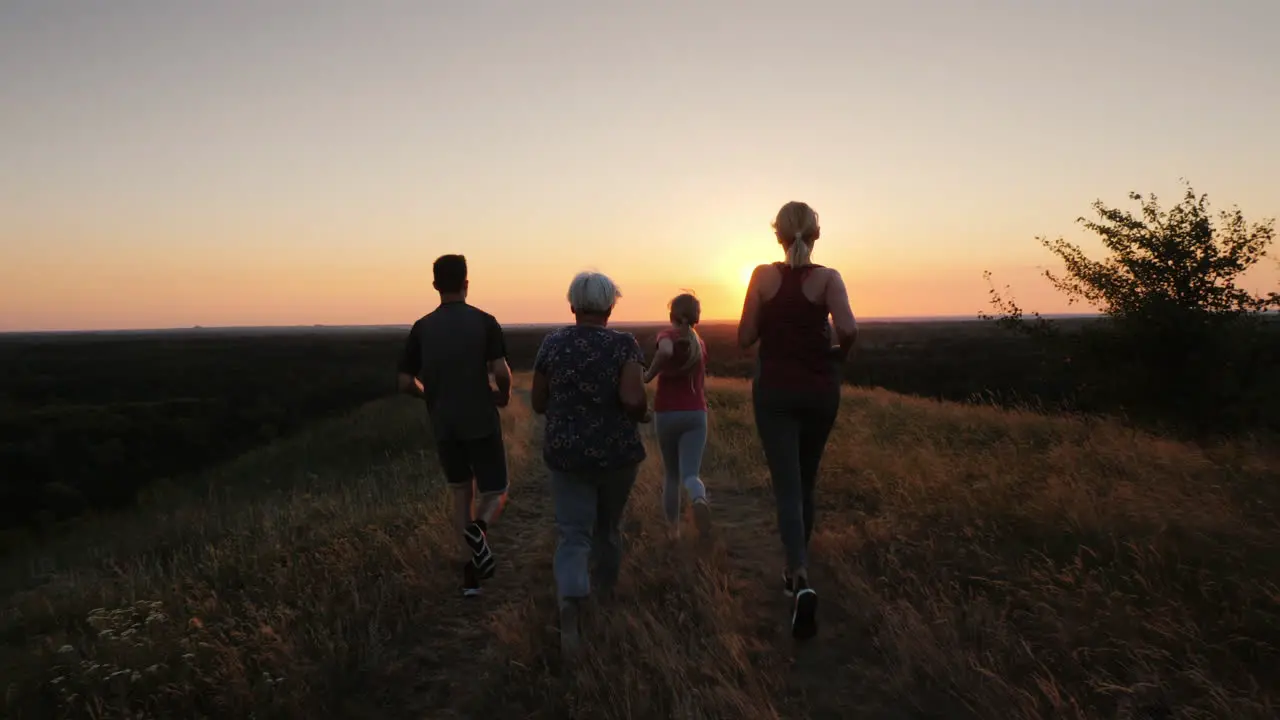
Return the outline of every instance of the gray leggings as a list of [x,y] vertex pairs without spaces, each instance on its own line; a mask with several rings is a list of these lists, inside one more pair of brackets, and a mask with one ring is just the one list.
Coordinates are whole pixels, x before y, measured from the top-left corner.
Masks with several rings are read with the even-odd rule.
[[705,486],[700,478],[700,468],[707,437],[707,412],[703,410],[687,411],[667,411],[655,413],[654,420],[665,471],[665,479],[663,491],[663,505],[666,518],[669,522],[678,522],[681,500],[680,488],[682,484],[687,489],[691,501],[706,500],[707,495]]
[[770,472],[775,497],[778,527],[786,553],[788,572],[808,567],[807,548],[814,524],[814,490],[820,463],[828,437],[837,415],[840,399],[840,387],[834,386],[829,390],[802,393],[774,390],[753,385],[753,407],[757,429]]

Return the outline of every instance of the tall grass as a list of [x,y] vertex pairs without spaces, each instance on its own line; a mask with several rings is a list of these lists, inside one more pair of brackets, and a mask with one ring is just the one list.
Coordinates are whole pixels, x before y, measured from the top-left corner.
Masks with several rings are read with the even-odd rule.
[[1280,453],[1246,442],[1199,449],[1096,421],[913,400],[882,392],[848,391],[820,478],[814,580],[821,597],[819,638],[798,647],[788,637],[771,492],[754,433],[745,384],[717,380],[712,387],[712,434],[703,473],[715,508],[716,536],[703,543],[687,522],[681,540],[667,540],[660,511],[661,464],[652,446],[627,514],[627,562],[617,592],[590,605],[587,658],[570,668],[558,659],[551,567],[554,533],[538,448],[538,422],[520,401],[504,412],[513,482],[512,503],[492,535],[501,568],[478,602],[459,598],[445,494],[428,445],[422,409],[410,401],[384,400],[209,472],[200,488],[159,488],[134,513],[86,520],[72,538],[15,556],[3,570],[8,598],[1,626],[6,715],[16,717],[674,717],[1263,718],[1277,715],[1280,657]]

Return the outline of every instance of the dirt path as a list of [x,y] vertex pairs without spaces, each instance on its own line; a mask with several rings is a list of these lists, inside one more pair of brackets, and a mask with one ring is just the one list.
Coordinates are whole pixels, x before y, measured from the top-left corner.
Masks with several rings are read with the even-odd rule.
[[[451,576],[426,602],[439,604],[438,625],[425,631],[391,676],[411,700],[404,717],[841,717],[841,707],[858,688],[849,653],[861,640],[836,593],[822,595],[820,638],[799,646],[789,637],[789,602],[781,593],[781,556],[768,481],[750,449],[733,445],[742,441],[741,429],[711,434],[704,474],[714,506],[715,536],[702,543],[686,518],[683,538],[673,545],[664,539],[661,515],[661,463],[648,427],[645,431],[650,450],[624,520],[627,554],[616,598],[595,603],[595,615],[587,618],[591,658],[574,673],[560,666],[551,564],[555,542],[551,502],[538,449],[541,424],[522,393],[520,407],[513,402],[507,437],[512,477],[510,503],[491,540],[500,568],[480,599],[463,600]],[[814,580],[821,593],[823,574],[817,567]]]
[[[856,668],[881,661],[867,628],[851,606],[851,599],[841,592],[821,549],[824,530],[843,521],[839,513],[825,512],[819,491],[818,527],[813,542],[811,580],[819,595],[819,635],[809,642],[796,642],[790,635],[791,600],[782,593],[783,549],[777,531],[776,508],[768,474],[757,448],[741,448],[742,439],[755,435],[742,411],[735,416],[714,416],[706,462],[716,472],[706,480],[719,488],[715,501],[717,522],[728,561],[727,572],[740,579],[739,591],[748,599],[743,605],[743,621],[761,645],[768,648],[767,669],[774,705],[779,716],[816,719],[848,717],[853,708],[881,705],[877,718],[914,718],[889,704],[876,703],[874,681]],[[728,427],[715,430],[718,421]]]

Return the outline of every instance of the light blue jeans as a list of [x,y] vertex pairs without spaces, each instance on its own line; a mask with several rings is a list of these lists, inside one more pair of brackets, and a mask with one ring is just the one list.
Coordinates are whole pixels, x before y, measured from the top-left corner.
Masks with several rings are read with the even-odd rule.
[[700,469],[708,433],[706,410],[688,411],[669,411],[654,413],[655,426],[665,470],[665,480],[663,490],[663,505],[666,518],[669,522],[676,523],[680,516],[681,496],[680,489],[682,484],[689,494],[691,501],[707,500],[706,488],[700,477]]
[[638,464],[616,470],[584,473],[572,473],[550,470],[555,519],[559,537],[552,566],[561,607],[569,600],[586,598],[590,594],[593,576],[597,585],[607,589],[615,584],[620,570],[623,549],[620,523],[639,469]]

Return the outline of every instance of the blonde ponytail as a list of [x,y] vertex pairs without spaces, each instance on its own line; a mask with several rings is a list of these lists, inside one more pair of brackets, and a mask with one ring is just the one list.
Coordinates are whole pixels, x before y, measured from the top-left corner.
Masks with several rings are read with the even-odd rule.
[[688,357],[679,372],[685,372],[697,366],[701,361],[703,355],[701,339],[694,327],[700,320],[701,307],[700,302],[692,292],[685,292],[673,299],[669,305],[672,320],[679,330],[681,340],[685,341],[689,346]]
[[804,202],[792,201],[783,206],[779,211],[773,225],[778,240],[785,248],[787,265],[793,268],[799,268],[812,264],[810,259],[813,243],[821,236],[817,213]]
[[797,231],[794,236],[794,241],[786,252],[786,263],[793,268],[798,268],[806,266],[810,264],[811,247],[803,238],[803,232]]
[[699,364],[702,358],[702,342],[700,336],[692,325],[682,323],[679,327],[682,339],[688,343],[689,347],[688,356],[684,364],[681,368],[681,372],[686,372]]

